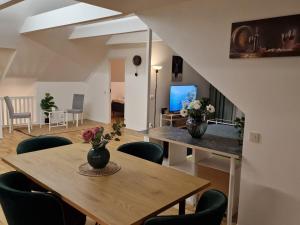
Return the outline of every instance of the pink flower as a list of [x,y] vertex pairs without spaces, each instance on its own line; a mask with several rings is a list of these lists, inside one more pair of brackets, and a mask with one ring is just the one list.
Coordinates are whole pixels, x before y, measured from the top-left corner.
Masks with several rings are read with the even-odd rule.
[[82,135],[82,137],[84,140],[84,142],[89,143],[94,137],[94,132],[90,129],[86,130],[85,130]]
[[95,137],[96,135],[100,130],[100,128],[98,127],[96,127],[92,129],[92,131],[94,135]]

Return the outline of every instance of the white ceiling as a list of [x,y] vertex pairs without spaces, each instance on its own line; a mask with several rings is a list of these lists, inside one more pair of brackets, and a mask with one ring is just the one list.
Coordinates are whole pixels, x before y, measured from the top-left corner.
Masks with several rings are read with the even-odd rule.
[[83,2],[84,2],[102,7],[118,11],[125,13],[133,13],[138,11],[147,10],[158,7],[163,7],[170,4],[175,4],[186,1],[188,0],[77,0]]
[[[26,0],[4,9],[0,11],[0,49],[5,48],[16,49],[16,54],[7,73],[7,77],[23,77],[34,78],[38,80],[45,81],[49,80],[54,81],[80,81],[86,79],[103,58],[107,51],[106,44],[110,37],[110,35],[74,40],[68,39],[73,31],[75,26],[70,23],[68,26],[59,27],[50,25],[51,29],[42,30],[24,34],[20,34],[21,29],[26,19],[53,10],[83,2],[118,11],[128,14],[136,11],[165,6],[169,4],[175,4],[184,0],[81,0],[77,1],[69,0]],[[124,36],[118,36],[112,43],[120,42],[119,37],[124,38]],[[127,40],[131,35],[127,34]],[[139,39],[143,40],[143,34]],[[125,42],[131,43],[131,40]],[[122,33],[123,31],[114,33]],[[98,20],[93,22],[100,22]]]
[[24,1],[4,9],[0,11],[0,47],[9,48],[16,48],[17,43],[19,36],[19,32],[24,23],[25,19],[30,16],[31,16],[66,6],[74,4],[78,2],[71,0],[26,0]]

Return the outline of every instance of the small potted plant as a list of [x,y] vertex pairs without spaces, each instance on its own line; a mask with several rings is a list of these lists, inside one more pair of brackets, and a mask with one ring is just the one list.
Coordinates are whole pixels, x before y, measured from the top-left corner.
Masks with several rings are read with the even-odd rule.
[[45,96],[43,100],[42,98],[40,105],[41,109],[45,111],[44,113],[45,115],[45,122],[46,124],[49,123],[49,112],[50,112],[58,108],[55,103],[54,101],[54,97],[49,93],[45,93]]
[[186,117],[188,116],[188,120],[187,120],[186,124],[188,131],[193,138],[201,138],[204,134],[206,132],[207,126],[207,117],[211,114],[215,112],[215,109],[213,105],[209,104],[209,102],[207,98],[201,98],[203,99],[191,101],[190,103],[183,103],[183,107],[181,111],[180,112],[181,116]]
[[93,146],[92,147],[88,153],[87,158],[88,163],[95,169],[101,169],[105,167],[108,163],[110,159],[110,154],[106,146],[111,140],[120,141],[119,137],[122,135],[121,129],[126,125],[118,121],[112,125],[113,131],[108,133],[105,133],[103,127],[97,127],[85,130],[82,135],[82,137],[85,143],[89,143]]

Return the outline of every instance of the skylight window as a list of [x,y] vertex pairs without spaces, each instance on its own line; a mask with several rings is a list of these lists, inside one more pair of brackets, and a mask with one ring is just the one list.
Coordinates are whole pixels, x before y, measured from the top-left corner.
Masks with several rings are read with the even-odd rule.
[[104,8],[99,7],[84,3],[79,3],[74,5],[73,5],[43,13],[27,18],[20,32],[23,33],[31,32],[46,29],[58,27],[68,25],[75,24],[83,22],[115,16],[122,13]]

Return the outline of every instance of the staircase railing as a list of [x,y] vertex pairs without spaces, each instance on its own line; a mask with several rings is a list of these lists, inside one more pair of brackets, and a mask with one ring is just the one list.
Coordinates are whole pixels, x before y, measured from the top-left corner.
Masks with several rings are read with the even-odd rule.
[[[37,117],[36,118],[35,105],[35,97],[33,96],[19,96],[17,97],[11,97],[12,103],[14,110],[14,112],[18,113],[27,112],[31,112],[33,121],[35,121]],[[0,129],[9,125],[9,117],[7,107],[3,97],[0,97]],[[14,124],[19,125],[25,124],[26,120],[21,118],[19,119],[14,119]],[[0,138],[1,136],[1,130],[0,132]]]

